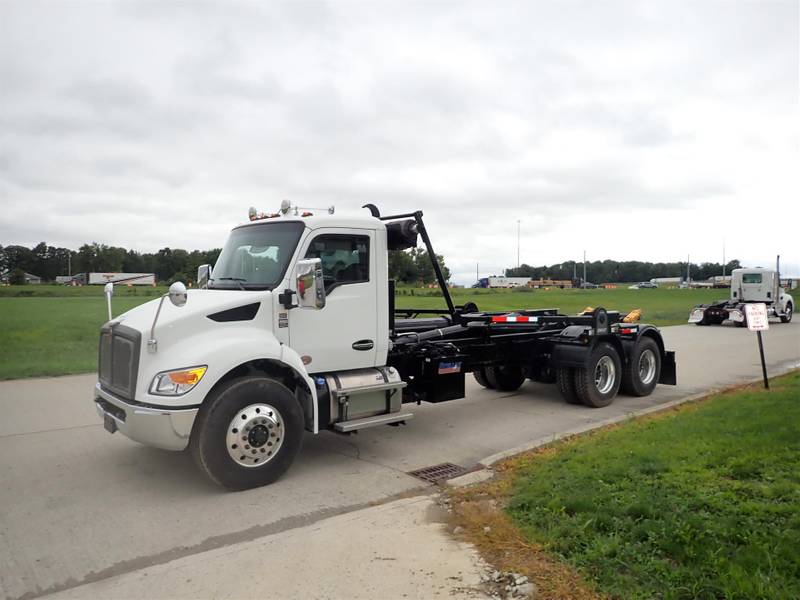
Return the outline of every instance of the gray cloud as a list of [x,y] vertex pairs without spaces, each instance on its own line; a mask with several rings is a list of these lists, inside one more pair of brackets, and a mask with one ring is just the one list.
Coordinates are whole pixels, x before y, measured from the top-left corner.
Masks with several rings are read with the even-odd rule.
[[[439,250],[465,283],[478,260],[494,273],[516,261],[515,220],[523,221],[521,247],[526,262],[556,262],[578,254],[586,244],[597,258],[672,260],[689,252],[700,259],[717,260],[722,236],[729,240],[729,255],[767,257],[781,239],[790,239],[796,224],[785,218],[761,236],[740,215],[765,201],[779,214],[790,214],[798,192],[798,4],[790,1],[763,4],[623,2],[507,3],[282,3],[54,3],[21,1],[0,3],[0,243],[78,244],[92,240],[152,250],[165,246],[194,248],[218,245],[251,204],[269,209],[286,196],[302,204],[354,210],[366,202],[377,202],[386,212],[424,208]],[[181,228],[161,226],[178,217]],[[638,225],[612,234],[621,223]],[[32,208],[45,217],[30,220]]]

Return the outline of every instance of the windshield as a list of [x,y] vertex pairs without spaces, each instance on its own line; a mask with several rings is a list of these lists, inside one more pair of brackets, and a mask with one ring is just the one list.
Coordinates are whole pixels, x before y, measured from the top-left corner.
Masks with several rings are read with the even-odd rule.
[[218,259],[209,282],[209,289],[273,289],[282,279],[305,225],[297,222],[273,222],[263,224],[240,227],[232,231]]

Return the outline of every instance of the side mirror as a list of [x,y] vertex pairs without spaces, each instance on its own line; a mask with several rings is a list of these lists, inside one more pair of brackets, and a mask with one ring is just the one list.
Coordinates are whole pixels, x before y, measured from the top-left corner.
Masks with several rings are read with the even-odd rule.
[[198,267],[196,280],[198,288],[203,289],[207,288],[208,281],[211,277],[212,271],[212,266],[209,264],[205,264]]
[[185,305],[187,301],[187,291],[185,285],[181,282],[174,282],[169,288],[168,295],[171,302],[177,307],[181,307]]
[[298,260],[296,272],[296,289],[298,301],[298,306],[302,308],[321,309],[325,306],[326,300],[321,259],[318,258]]

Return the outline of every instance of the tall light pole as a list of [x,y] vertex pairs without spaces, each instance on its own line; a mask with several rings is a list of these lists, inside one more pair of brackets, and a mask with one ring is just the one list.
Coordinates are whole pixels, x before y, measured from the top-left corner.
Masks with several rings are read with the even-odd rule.
[[520,266],[520,220],[517,220],[517,268],[521,267]]

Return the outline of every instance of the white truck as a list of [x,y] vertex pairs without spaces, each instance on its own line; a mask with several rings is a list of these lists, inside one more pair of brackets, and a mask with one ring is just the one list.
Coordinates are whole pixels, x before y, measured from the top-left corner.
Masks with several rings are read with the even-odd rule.
[[560,314],[557,309],[522,310],[511,313],[483,313],[472,303],[455,307],[437,260],[432,263],[447,309],[394,309],[394,282],[388,278],[388,250],[412,249],[421,235],[430,257],[435,255],[420,212],[382,217],[375,205],[366,205],[372,215],[354,218],[291,211],[287,205],[271,216],[250,211],[250,221],[232,230],[215,266],[201,266],[198,275],[205,289],[187,290],[180,282],[172,285],[168,294],[111,319],[112,284],[108,284],[109,320],[100,331],[98,380],[93,393],[96,407],[108,432],[118,431],[141,443],[177,451],[189,448],[198,466],[214,481],[233,490],[269,484],[286,471],[299,451],[304,431],[349,434],[369,427],[404,424],[414,416],[403,405],[461,399],[465,394],[465,374],[471,372],[482,386],[507,392],[519,388],[527,378],[556,383],[567,402],[601,408],[611,403],[619,390],[638,396],[650,395],[657,383],[675,384],[675,353],[666,350],[659,330],[598,307],[575,317]]
[[731,274],[730,296],[728,300],[707,304],[697,305],[690,313],[689,322],[701,326],[721,324],[728,319],[736,326],[741,327],[746,326],[745,304],[750,303],[766,303],[768,316],[778,318],[785,323],[792,321],[794,302],[792,296],[786,292],[780,284],[779,263],[778,259],[778,268],[774,270],[763,268],[744,268],[734,269]]

